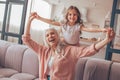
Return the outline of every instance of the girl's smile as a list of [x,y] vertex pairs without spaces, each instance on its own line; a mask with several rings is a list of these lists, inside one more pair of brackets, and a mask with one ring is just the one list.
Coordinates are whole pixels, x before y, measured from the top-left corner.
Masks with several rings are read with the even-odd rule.
[[76,11],[73,9],[69,10],[69,11],[67,19],[68,17],[68,21],[71,26],[75,24],[77,20],[78,16]]

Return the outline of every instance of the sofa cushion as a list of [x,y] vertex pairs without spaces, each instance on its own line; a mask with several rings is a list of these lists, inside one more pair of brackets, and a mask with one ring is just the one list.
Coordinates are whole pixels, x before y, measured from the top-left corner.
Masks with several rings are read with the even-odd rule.
[[119,71],[120,67],[120,63],[114,62],[111,67],[110,76],[109,75],[109,80],[119,80],[120,78],[120,69]]
[[87,58],[80,58],[77,63],[76,66],[75,70],[76,68],[75,73],[75,80],[83,80],[84,71],[86,62],[87,62]]
[[36,76],[37,78],[39,76],[38,72],[39,74],[39,62],[37,54],[31,49],[27,49],[24,53],[23,57],[22,68],[22,72],[24,73],[28,73]]
[[17,80],[19,79],[7,78],[0,78],[0,80]]
[[24,51],[28,48],[25,46],[16,44],[14,45],[9,46],[6,52],[5,61],[5,67],[10,67],[8,68],[14,69],[20,72],[21,72],[22,68],[22,62]]
[[0,75],[1,75],[5,77],[9,77],[14,74],[18,73],[18,71],[8,68],[0,68]]
[[7,49],[10,45],[10,42],[5,41],[1,40],[0,41],[0,66],[3,66],[4,68],[5,64],[5,57]]
[[96,59],[93,58],[88,60],[87,61],[85,67],[84,73],[83,80],[108,80],[108,78],[110,66],[112,62],[106,60],[100,59],[94,58]]
[[35,76],[27,73],[17,73],[19,74],[15,74],[9,78],[14,78],[20,80],[32,80],[36,78]]

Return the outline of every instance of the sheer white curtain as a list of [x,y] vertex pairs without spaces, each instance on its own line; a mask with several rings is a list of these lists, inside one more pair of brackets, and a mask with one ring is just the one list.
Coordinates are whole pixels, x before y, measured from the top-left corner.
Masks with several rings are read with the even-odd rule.
[[[51,14],[51,8],[52,6],[50,4],[43,0],[33,0],[32,3],[31,13],[32,12],[34,12],[32,11],[36,12],[41,16],[46,18],[50,18]],[[34,27],[32,27],[32,29],[39,30],[43,30],[49,27],[49,24],[47,24],[43,22],[36,20],[34,22],[33,20],[32,26],[36,26]]]
[[[51,16],[51,11],[52,5],[47,2],[43,0],[31,0],[31,2],[29,2],[30,7],[27,9],[29,10],[28,13],[29,16],[30,12],[36,12],[42,17],[46,18],[50,18]],[[33,39],[34,40],[40,44],[44,44],[43,41],[43,31],[48,28],[49,28],[49,24],[43,22],[39,20],[33,20],[32,24],[31,25],[31,35]]]

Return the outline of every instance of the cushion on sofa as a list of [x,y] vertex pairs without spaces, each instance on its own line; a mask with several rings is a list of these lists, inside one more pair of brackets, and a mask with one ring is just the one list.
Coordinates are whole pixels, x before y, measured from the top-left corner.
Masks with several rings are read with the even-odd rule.
[[35,76],[27,73],[17,73],[19,74],[15,74],[9,78],[14,78],[20,80],[32,80],[36,78]]
[[18,73],[19,72],[13,69],[7,68],[0,68],[0,75],[4,76],[5,77],[9,77],[14,74]]
[[120,80],[120,63],[114,62],[111,67],[110,73],[109,80]]
[[6,41],[0,40],[0,66],[3,66],[4,68],[5,64],[5,57],[7,48],[9,47],[11,43]]
[[17,80],[19,79],[7,78],[0,78],[0,80]]
[[[93,58],[91,59],[89,59],[86,63],[84,73],[83,80],[108,80],[108,78],[110,66],[112,62],[106,60],[100,59],[98,59],[94,58],[96,59]],[[102,76],[102,77],[101,78],[101,76]]]
[[8,68],[14,69],[20,72],[21,72],[22,68],[22,62],[24,51],[28,48],[26,46],[15,44],[17,45],[13,45],[9,46],[6,52],[5,61],[5,67],[10,67]]
[[75,80],[83,80],[84,71],[85,65],[87,61],[87,58],[80,58],[77,63],[76,65],[75,76]]
[[32,50],[30,49],[26,49],[25,53],[24,51],[22,66],[22,72],[25,73],[29,73],[36,76],[37,78],[39,76],[38,72],[39,74],[39,62],[37,54]]

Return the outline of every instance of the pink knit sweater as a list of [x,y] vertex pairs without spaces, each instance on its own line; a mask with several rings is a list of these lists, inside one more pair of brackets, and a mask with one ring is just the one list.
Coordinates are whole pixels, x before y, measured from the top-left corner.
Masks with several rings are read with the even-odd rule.
[[[94,55],[97,52],[95,48],[95,44],[90,45],[92,46],[85,47],[79,46],[81,47],[73,46],[66,46],[64,49],[64,54],[62,51],[60,54],[56,54],[54,59],[53,64],[51,68],[50,75],[51,80],[74,80],[75,68],[76,63],[78,59],[82,57]],[[47,80],[47,67],[48,61],[51,55],[51,48],[46,47],[42,45],[37,44],[37,43],[30,38],[30,35],[26,35],[26,36],[23,35],[22,39],[24,43],[34,50],[37,53],[40,60],[39,61],[40,66],[39,67],[39,80]]]

